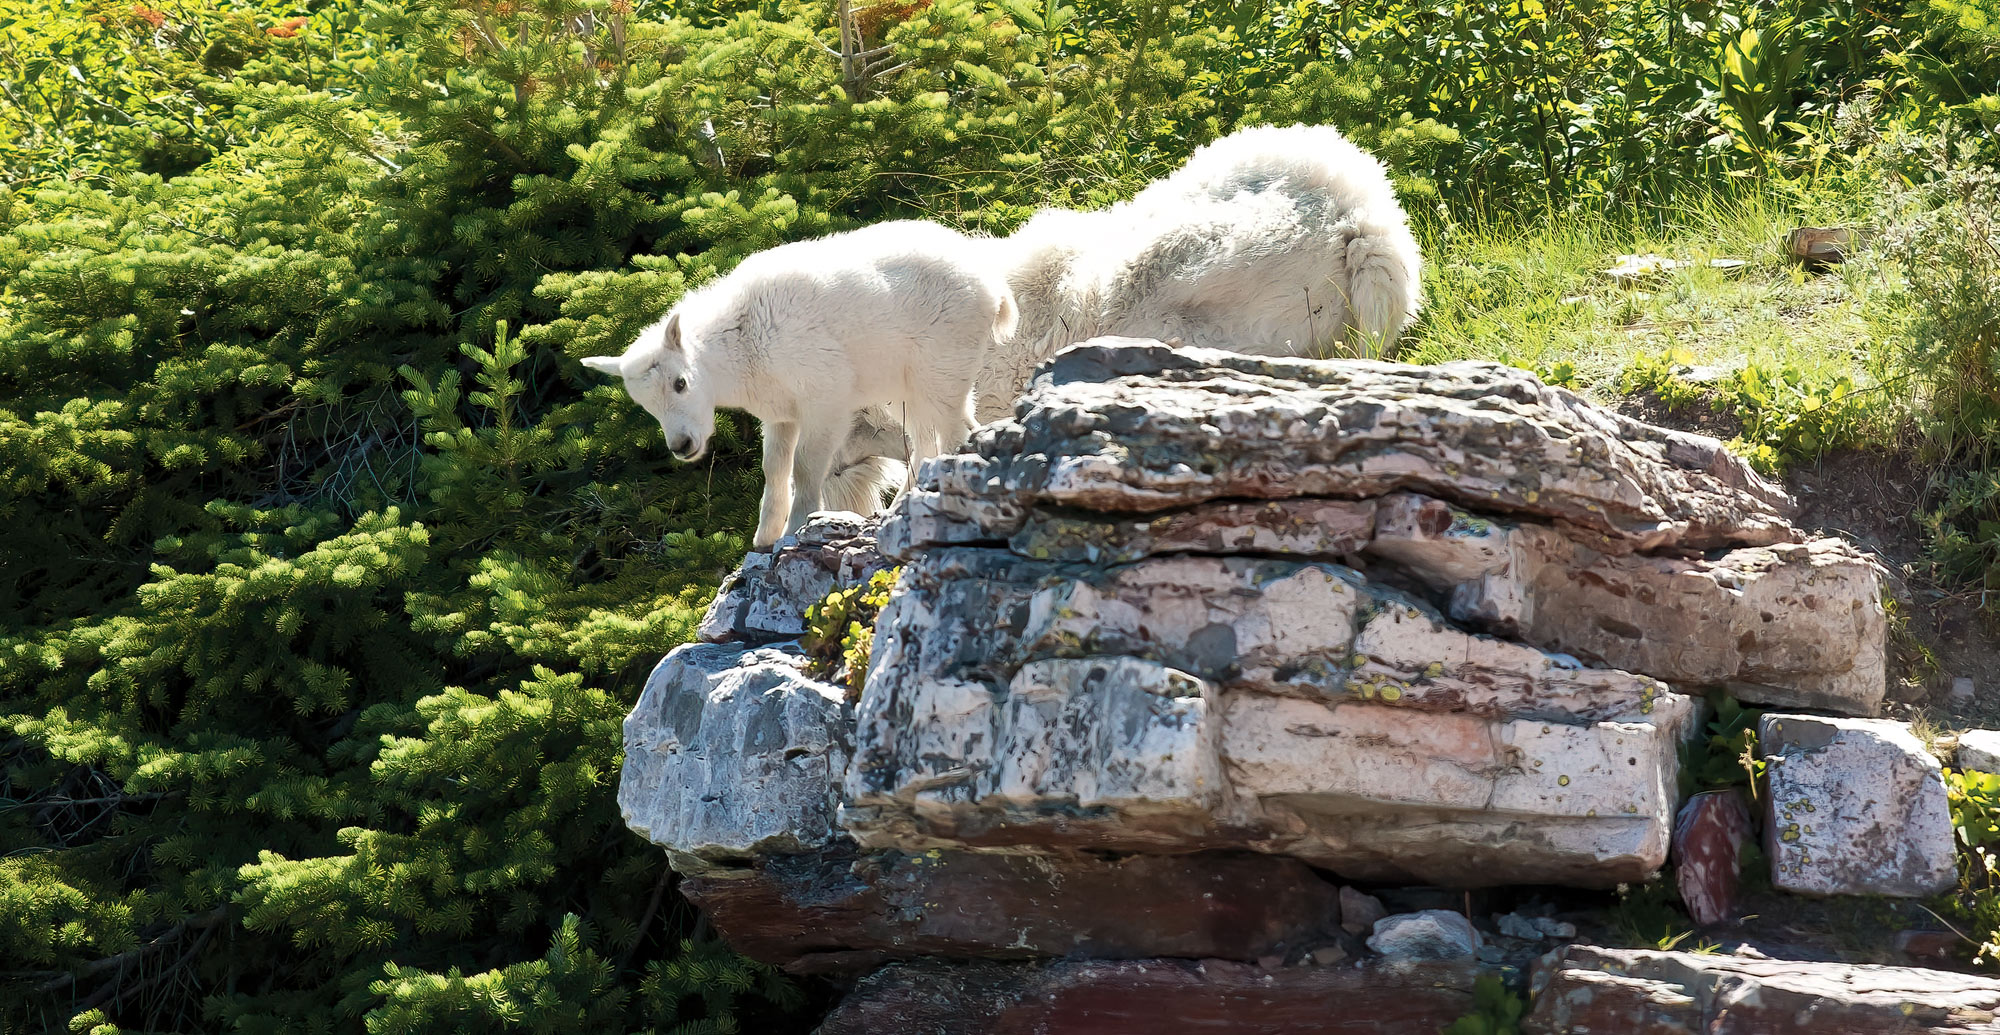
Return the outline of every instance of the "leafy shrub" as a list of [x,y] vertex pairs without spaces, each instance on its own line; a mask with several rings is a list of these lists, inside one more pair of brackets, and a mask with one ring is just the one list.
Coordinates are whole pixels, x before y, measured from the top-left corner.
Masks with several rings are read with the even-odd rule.
[[1750,362],[1717,386],[1720,399],[1743,424],[1738,445],[1759,472],[1776,476],[1795,463],[1814,461],[1826,452],[1855,443],[1871,412],[1848,375],[1816,378],[1790,366],[1773,367]]
[[1520,1019],[1525,1010],[1526,1002],[1519,994],[1508,988],[1499,977],[1488,974],[1477,977],[1474,984],[1474,1010],[1442,1029],[1442,1035],[1517,1035],[1520,1031]]
[[808,656],[807,674],[820,679],[839,681],[848,688],[850,700],[858,699],[866,679],[873,642],[875,622],[902,570],[897,567],[875,573],[865,584],[834,591],[809,608],[805,616],[806,633],[801,637],[801,644]]
[[1944,909],[1971,927],[1969,935],[1977,946],[1974,962],[2000,961],[2000,774],[1945,769],[1944,778],[1948,790],[1951,814],[1959,846],[1959,889],[1944,897]]
[[1706,404],[1709,397],[1708,389],[1685,379],[1694,358],[1692,354],[1677,349],[1655,354],[1642,354],[1635,357],[1620,374],[1619,389],[1626,394],[1652,393],[1669,411],[1679,411],[1697,404]]
[[1884,252],[1902,269],[1904,285],[1897,301],[1906,318],[1900,334],[1892,339],[1890,362],[1897,378],[1914,385],[1919,425],[1935,459],[1945,463],[1934,507],[1922,517],[1940,575],[1953,580],[1989,580],[2000,555],[2000,485],[1991,474],[2000,457],[1994,443],[2000,440],[2000,214],[2000,173],[1979,165],[1970,153],[1962,151],[1944,161],[1944,174],[1912,189],[1902,201],[1902,217],[1885,233]]

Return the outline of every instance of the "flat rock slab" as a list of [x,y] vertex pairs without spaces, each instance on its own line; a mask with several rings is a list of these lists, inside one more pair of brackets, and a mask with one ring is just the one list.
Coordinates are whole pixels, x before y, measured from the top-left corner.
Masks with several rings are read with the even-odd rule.
[[1532,1035],[1790,1035],[1916,1035],[1965,1035],[2000,1031],[1994,1020],[2000,1005],[2000,980],[1925,969],[1765,959],[1572,945],[1550,954],[1535,968],[1533,1005],[1521,1028]]
[[1864,894],[1919,897],[1944,891],[1956,884],[1956,845],[1941,765],[1904,723],[1887,720],[1836,718],[1790,714],[1765,714],[1758,727],[1768,786],[1764,839],[1774,884],[1782,890],[1811,895]]
[[1125,339],[1099,339],[1066,349],[1039,369],[1013,420],[988,426],[974,436],[972,453],[942,457],[926,467],[925,487],[968,501],[958,512],[996,539],[1012,536],[1038,505],[1118,513],[1158,512],[1219,499],[1365,498],[1409,489],[1490,512],[1545,518],[1612,553],[1675,547],[1699,550],[1790,541],[1789,499],[1712,439],[1657,428],[1613,414],[1515,368],[1471,361],[1424,367],[1359,360],[1329,361],[1260,357]]
[[697,636],[701,641],[763,643],[799,637],[805,631],[804,612],[831,592],[864,583],[875,573],[891,565],[877,550],[873,523],[851,513],[832,512],[816,514],[795,534],[779,540],[770,550],[747,553],[739,568],[726,577],[698,627]]
[[715,864],[739,864],[761,854],[813,851],[837,835],[838,783],[850,760],[852,719],[842,702],[844,690],[803,676],[804,657],[794,649],[692,643],[675,649],[657,666],[624,726],[625,760],[617,797],[628,827],[667,848],[677,871],[700,872]]
[[1160,1035],[1177,1031],[1233,1035],[1377,1035],[1384,1032],[1434,1033],[1470,1011],[1477,966],[1464,962],[1360,966],[1292,966],[1272,970],[1215,960],[1153,960],[1061,963],[1045,966],[896,964],[862,980],[816,1030],[819,1035],[879,1035],[893,1031],[935,1035]]
[[975,852],[857,853],[849,843],[808,855],[766,857],[750,872],[683,878],[680,887],[738,953],[800,973],[861,970],[887,959],[926,956],[1010,959],[1069,956],[1102,959],[1133,959],[1160,956],[1253,961],[1267,956],[1292,957],[1333,942],[1339,927],[1339,889],[1296,860],[1246,853],[1122,857],[1014,855]]

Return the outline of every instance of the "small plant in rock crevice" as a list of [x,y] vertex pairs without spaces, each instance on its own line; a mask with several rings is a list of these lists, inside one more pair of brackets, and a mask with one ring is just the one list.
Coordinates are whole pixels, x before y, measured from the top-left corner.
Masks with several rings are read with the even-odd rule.
[[836,682],[845,687],[849,701],[858,699],[867,674],[872,647],[875,621],[902,569],[897,567],[875,573],[865,584],[834,591],[808,609],[805,618],[806,631],[799,640],[808,657],[806,673],[812,677]]
[[1680,795],[1683,799],[1700,791],[1741,788],[1754,800],[1757,794],[1757,783],[1764,765],[1758,749],[1757,724],[1764,710],[1745,706],[1733,698],[1718,694],[1709,698],[1710,717],[1704,737],[1683,746],[1680,768]]

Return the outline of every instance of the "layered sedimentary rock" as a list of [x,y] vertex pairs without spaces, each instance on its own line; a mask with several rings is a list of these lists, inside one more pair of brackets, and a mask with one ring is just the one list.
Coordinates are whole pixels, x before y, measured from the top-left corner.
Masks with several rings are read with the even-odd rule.
[[1994,1021],[2000,1006],[2000,980],[1912,968],[1775,960],[1675,952],[1606,949],[1577,945],[1555,952],[1536,968],[1534,1005],[1521,1030],[1537,1035],[1591,1032],[1625,1035],[1764,1035],[1787,1032],[1851,1035],[1963,1035],[2000,1030]]
[[1677,746],[1692,724],[1692,703],[1654,680],[1459,631],[1427,606],[1336,563],[1174,555],[1104,568],[1025,560],[1002,550],[957,547],[922,552],[909,562],[881,621],[846,788],[845,824],[865,845],[915,851],[940,844],[1049,845],[1127,851],[1180,851],[1242,844],[1295,856],[1352,876],[1423,879],[1466,885],[1537,879],[1609,884],[1641,877],[1665,859]]
[[[1678,753],[1700,727],[1700,695],[1716,687],[1752,701],[1869,715],[1883,697],[1882,570],[1839,541],[1806,541],[1786,523],[1787,499],[1712,440],[1637,424],[1507,367],[1284,360],[1103,340],[1068,350],[1043,368],[1011,419],[980,429],[963,452],[935,459],[880,528],[845,517],[820,518],[730,579],[693,645],[668,656],[629,722],[622,803],[632,826],[668,847],[686,892],[742,952],[802,972],[849,972],[920,957],[1121,961],[1036,965],[895,963],[863,981],[825,1030],[863,1030],[884,1018],[941,1018],[926,1031],[1152,1031],[1189,1017],[1266,1020],[1290,1030],[1386,1030],[1407,1007],[1431,1030],[1464,1012],[1466,983],[1431,1001],[1389,969],[1311,966],[1360,957],[1381,909],[1341,880],[1608,885],[1647,878],[1666,861],[1677,800]],[[808,674],[794,644],[807,606],[893,562],[903,568],[876,625],[870,667],[858,702]]]
[[1121,857],[948,851],[863,853],[847,843],[806,855],[770,855],[750,871],[685,877],[680,888],[741,954],[799,972],[854,970],[888,959],[933,956],[960,958],[1076,957],[1102,959],[1165,957],[1233,959],[1292,958],[1337,943],[1340,915],[1338,888],[1293,859],[1248,853]]
[[1375,1035],[1382,1032],[1435,1032],[1471,1010],[1476,969],[1468,962],[1266,969],[1216,960],[1151,960],[1120,962],[1067,962],[1044,966],[904,964],[888,967],[864,980],[817,1030],[818,1035],[878,1035],[885,1032],[922,1032],[928,1035],[1142,1035],[1202,1031],[1310,1035]]

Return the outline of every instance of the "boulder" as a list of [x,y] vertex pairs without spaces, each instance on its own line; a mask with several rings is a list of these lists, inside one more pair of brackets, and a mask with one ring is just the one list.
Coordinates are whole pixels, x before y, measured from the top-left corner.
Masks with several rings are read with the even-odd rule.
[[2000,730],[1974,729],[1960,734],[1957,741],[1956,762],[1959,769],[1991,773],[2000,773]]
[[725,579],[698,626],[697,637],[706,643],[741,642],[762,643],[799,637],[805,630],[804,611],[833,591],[864,583],[875,573],[890,566],[877,550],[873,523],[849,512],[817,512],[797,533],[779,540],[770,550],[747,553],[740,567]]
[[750,871],[685,877],[679,887],[738,953],[797,972],[852,971],[889,959],[926,956],[1005,958],[1074,956],[1101,959],[1133,959],[1160,956],[1243,960],[1292,955],[1330,940],[1340,921],[1338,889],[1295,860],[1245,852],[1116,858],[979,852],[857,853],[851,844],[836,844],[813,854],[765,857]]
[[1906,724],[1892,721],[1774,713],[1763,716],[1759,729],[1768,786],[1764,839],[1774,884],[1782,890],[1814,895],[1861,894],[1919,897],[1942,892],[1957,883],[1955,839],[1941,767]]
[[1392,915],[1379,920],[1367,942],[1369,948],[1384,957],[1397,960],[1447,960],[1472,958],[1483,944],[1480,935],[1467,918],[1458,913],[1445,910],[1425,910],[1414,913]]
[[930,962],[890,965],[862,980],[819,1026],[816,1035],[879,1035],[890,1032],[930,1035],[1157,1035],[1164,1032],[1200,1032],[1224,1035],[1372,1035],[1382,1032],[1437,1032],[1472,1010],[1476,966],[1469,961],[1350,966],[1291,966],[1272,970],[1226,961],[1161,959],[1140,961],[1076,961],[1037,966],[984,963],[953,966]]
[[1676,819],[1672,848],[1676,885],[1691,918],[1700,926],[1738,920],[1744,850],[1750,845],[1755,832],[1749,807],[1741,790],[1729,789],[1695,793],[1682,807]]
[[852,719],[842,702],[843,689],[803,676],[804,658],[795,649],[693,644],[676,648],[657,666],[624,726],[625,760],[617,797],[627,826],[668,849],[675,868],[686,874],[743,863],[762,855],[816,850],[837,835],[838,781],[850,761]]
[[1564,1035],[1588,1032],[1639,1035],[1770,1035],[1774,1033],[1839,1033],[1843,1035],[1959,1035],[1995,1031],[1994,1016],[2000,1008],[2000,980],[1922,969],[1641,950],[1618,950],[1573,944],[1548,955],[1535,969],[1533,1006],[1521,1028],[1532,1035]]

